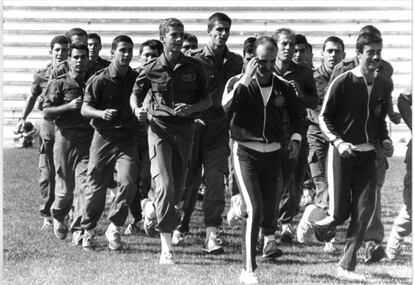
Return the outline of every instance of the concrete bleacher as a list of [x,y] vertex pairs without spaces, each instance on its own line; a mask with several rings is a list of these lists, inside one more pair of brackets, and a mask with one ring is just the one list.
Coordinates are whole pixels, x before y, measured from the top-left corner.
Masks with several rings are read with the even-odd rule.
[[[207,28],[207,19],[213,12],[222,11],[228,14],[233,20],[231,35],[228,44],[231,50],[241,53],[242,44],[245,38],[252,35],[270,34],[280,27],[288,27],[307,36],[314,49],[314,62],[317,66],[320,61],[320,52],[324,39],[330,35],[339,35],[346,44],[347,58],[355,55],[354,48],[357,33],[365,24],[373,24],[382,31],[384,41],[383,58],[391,62],[394,68],[395,89],[393,99],[412,81],[412,2],[408,0],[391,1],[387,0],[329,0],[309,1],[293,0],[221,1],[217,0],[203,1],[142,1],[82,0],[63,1],[3,0],[3,111],[4,137],[5,141],[12,136],[9,131],[21,115],[25,99],[29,96],[31,80],[34,72],[49,62],[49,43],[52,37],[75,27],[83,28],[88,32],[97,32],[102,36],[103,48],[101,55],[105,58],[109,58],[110,43],[117,34],[129,34],[137,45],[150,38],[158,38],[158,26],[161,19],[169,17],[176,17],[182,20],[185,25],[185,30],[198,35],[200,47],[208,42]],[[35,109],[29,117],[30,121],[38,122],[42,116]]]

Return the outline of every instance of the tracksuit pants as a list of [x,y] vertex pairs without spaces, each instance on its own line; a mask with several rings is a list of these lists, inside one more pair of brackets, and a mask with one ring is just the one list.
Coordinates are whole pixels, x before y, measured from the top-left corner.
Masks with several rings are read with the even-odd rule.
[[64,130],[56,129],[56,140],[54,146],[54,163],[56,167],[56,178],[55,199],[51,209],[53,217],[58,221],[63,222],[73,205],[73,218],[70,227],[72,231],[80,230],[80,224],[84,207],[84,195],[87,184],[86,182],[87,174],[87,168],[89,157],[89,152],[92,136],[92,130]]
[[242,247],[242,258],[246,270],[254,270],[257,268],[256,259],[256,246],[260,226],[265,236],[274,234],[276,228],[275,219],[277,211],[277,207],[280,197],[280,190],[278,186],[278,179],[275,173],[279,173],[281,165],[281,150],[265,153],[259,152],[240,145],[236,141],[233,146],[233,164],[236,180],[247,207],[247,220],[242,226],[242,236],[243,240]]
[[105,208],[106,195],[107,189],[113,179],[114,172],[116,168],[118,186],[116,194],[109,211],[108,218],[115,226],[123,226],[128,215],[128,209],[137,192],[137,187],[136,182],[138,173],[137,158],[137,150],[135,138],[115,130],[106,130],[104,136],[95,129],[90,149],[90,156],[88,168],[87,188],[85,192],[85,208],[81,224],[82,228],[90,230],[95,228]]
[[357,252],[362,243],[368,223],[374,212],[376,191],[376,176],[375,159],[376,155],[375,150],[364,152],[354,151],[355,155],[348,158],[342,158],[335,147],[331,145],[328,152],[328,157],[327,170],[330,200],[329,212],[330,216],[334,218],[333,226],[342,224],[351,216],[350,224],[347,233],[344,254],[338,265],[344,268],[351,271],[355,270],[357,258]]
[[193,120],[178,120],[172,119],[160,120],[153,118],[150,122],[150,126],[148,132],[148,139],[151,176],[155,183],[154,196],[154,204],[158,223],[156,227],[157,231],[166,233],[171,232],[177,227],[180,218],[177,214],[178,210],[178,206],[182,200],[182,194],[184,190],[189,163],[193,133]]
[[198,125],[195,133],[194,142],[191,155],[189,172],[187,177],[186,188],[184,191],[186,199],[191,200],[192,198],[193,206],[190,201],[184,202],[194,208],[194,198],[200,186],[201,180],[202,169],[204,170],[205,192],[203,199],[203,204],[204,222],[206,227],[217,227],[221,225],[222,221],[222,214],[225,208],[225,187],[224,182],[225,178],[228,174],[229,138],[228,129],[224,112],[215,118],[205,119],[205,125]]
[[388,166],[388,162],[381,144],[377,142],[376,149],[376,174],[377,178],[376,187],[376,197],[374,214],[368,224],[364,239],[364,241],[374,241],[377,243],[381,243],[384,238],[384,227],[381,218],[382,207],[381,206],[381,190],[383,185],[385,181],[385,177]]
[[54,122],[45,120],[44,119],[41,121],[39,137],[40,135],[39,156],[39,165],[38,165],[40,172],[39,180],[40,192],[40,206],[39,210],[41,216],[46,217],[51,217],[51,211],[50,209],[53,203],[55,196],[55,174],[56,176],[53,154],[53,149],[55,141],[55,126]]

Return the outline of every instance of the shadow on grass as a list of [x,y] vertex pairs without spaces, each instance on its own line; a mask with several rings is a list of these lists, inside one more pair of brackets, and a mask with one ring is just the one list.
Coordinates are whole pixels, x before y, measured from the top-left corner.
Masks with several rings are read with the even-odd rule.
[[390,280],[394,281],[393,282],[389,284],[401,283],[406,284],[411,284],[411,279],[409,278],[404,278],[393,276],[387,273],[372,273],[374,274],[370,275],[376,279],[380,279],[384,281]]

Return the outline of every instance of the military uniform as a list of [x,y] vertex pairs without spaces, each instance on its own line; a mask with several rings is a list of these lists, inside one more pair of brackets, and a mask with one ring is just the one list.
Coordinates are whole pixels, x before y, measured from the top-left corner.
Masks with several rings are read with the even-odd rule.
[[306,100],[312,103],[306,103],[301,100],[302,104],[300,105],[301,111],[305,126],[305,133],[303,133],[299,153],[297,160],[288,159],[288,153],[286,152],[282,155],[283,159],[282,163],[283,185],[283,192],[279,208],[279,220],[280,224],[290,224],[299,211],[299,204],[302,193],[303,184],[307,168],[308,168],[307,161],[309,146],[306,137],[307,128],[308,124],[305,117],[305,107],[310,108],[315,108],[318,103],[318,97],[312,72],[310,68],[291,62],[287,70],[283,73],[276,68],[276,74],[289,81],[294,80],[297,82],[306,95],[307,99]]
[[[51,215],[50,208],[54,200],[55,194],[55,168],[53,160],[53,149],[55,138],[54,129],[55,131],[55,126],[54,122],[49,121],[42,119],[40,126],[40,130],[39,135],[40,139],[39,146],[39,167],[40,173],[39,182],[41,198],[40,199],[40,214],[44,217],[50,217]],[[31,86],[31,96],[38,97],[38,106],[40,110],[42,110],[43,92],[46,87],[53,69],[51,62],[44,68],[35,73]]]
[[116,168],[118,187],[116,194],[109,211],[108,218],[116,227],[123,226],[128,215],[128,209],[137,191],[136,182],[138,170],[137,162],[136,135],[138,122],[129,105],[129,98],[138,73],[129,68],[124,78],[118,78],[113,62],[108,67],[97,72],[88,82],[85,92],[84,102],[88,103],[97,110],[116,109],[118,113],[113,120],[107,121],[100,118],[95,118],[90,121],[95,130],[90,149],[90,157],[88,167],[88,187],[85,194],[85,210],[81,224],[82,228],[89,230],[94,229],[104,210],[107,189],[113,178],[114,171]]
[[[200,115],[201,123],[197,123],[194,134],[194,140],[185,191],[184,204],[192,208],[196,200],[194,198],[200,186],[202,169],[204,169],[204,179],[206,188],[203,197],[203,202],[204,222],[206,227],[217,227],[221,225],[222,220],[221,216],[225,207],[225,191],[224,182],[225,178],[228,174],[229,138],[227,119],[221,103],[225,85],[230,78],[241,73],[243,65],[243,61],[241,56],[230,51],[225,47],[222,65],[218,62],[210,46],[204,48],[193,52],[192,56],[202,63],[207,72],[207,89],[212,99],[212,106]],[[189,225],[184,225],[180,231],[186,231]],[[185,220],[189,221],[189,217]]]
[[[73,230],[80,230],[80,223],[84,206],[84,193],[86,186],[86,181],[87,167],[89,156],[89,149],[92,137],[93,131],[87,119],[80,114],[80,109],[63,113],[55,120],[56,126],[56,140],[54,146],[54,161],[56,168],[56,179],[57,185],[55,191],[55,200],[52,206],[52,216],[57,220],[62,223],[72,207],[74,205],[74,213],[71,228]],[[51,81],[50,81],[45,91],[45,99],[43,103],[44,108],[50,107],[54,107],[66,104],[79,97],[83,98],[85,85],[83,81],[79,83],[67,73]]]
[[158,223],[156,229],[160,232],[172,232],[177,225],[176,207],[181,200],[188,166],[193,134],[193,123],[195,114],[185,117],[176,116],[174,110],[175,106],[180,103],[193,104],[197,103],[208,98],[205,72],[200,63],[181,54],[174,68],[170,68],[168,61],[163,53],[160,57],[148,62],[143,68],[135,83],[132,95],[136,96],[141,105],[148,92],[151,97],[149,108],[149,114],[151,118],[149,122],[148,138],[151,174],[155,184],[155,197],[154,201]]

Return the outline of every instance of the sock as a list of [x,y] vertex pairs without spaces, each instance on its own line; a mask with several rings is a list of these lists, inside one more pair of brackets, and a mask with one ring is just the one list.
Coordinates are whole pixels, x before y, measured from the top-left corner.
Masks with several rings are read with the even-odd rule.
[[172,244],[171,242],[172,238],[171,233],[166,232],[162,232],[160,233],[161,247],[161,253],[169,253],[171,252]]
[[210,227],[212,226],[206,228],[206,242],[208,241],[211,236],[216,236],[217,228],[218,227]]

